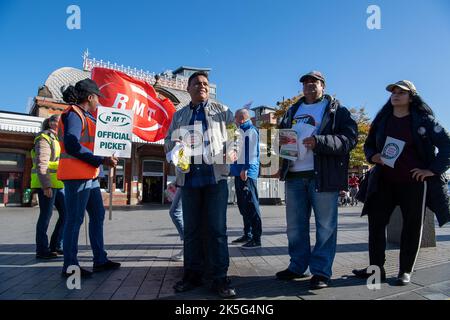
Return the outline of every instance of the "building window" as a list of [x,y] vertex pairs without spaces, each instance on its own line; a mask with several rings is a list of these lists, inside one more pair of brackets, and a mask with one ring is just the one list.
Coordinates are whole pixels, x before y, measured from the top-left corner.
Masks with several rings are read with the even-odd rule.
[[[124,176],[125,170],[125,160],[121,159],[123,160],[119,160],[115,170],[115,177],[114,175],[115,183],[115,188],[114,192],[118,191],[125,192],[125,186],[124,182],[125,174]],[[110,168],[104,166],[103,169],[103,177],[99,177],[100,186],[101,190],[105,192],[110,192],[109,180],[109,176]]]
[[124,182],[125,172],[125,160],[119,160],[118,164],[116,168],[115,175],[116,186],[116,190],[120,190],[121,192],[125,192],[125,186]]
[[11,172],[22,172],[24,171],[24,167],[25,157],[23,154],[12,153],[0,152],[0,171]]
[[110,193],[109,192],[109,167],[103,166],[103,176],[101,176],[99,177],[100,187],[102,191]]

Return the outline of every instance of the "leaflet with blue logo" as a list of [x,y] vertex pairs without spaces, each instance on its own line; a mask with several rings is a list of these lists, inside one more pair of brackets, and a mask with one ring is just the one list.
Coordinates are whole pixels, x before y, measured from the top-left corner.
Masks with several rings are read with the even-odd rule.
[[382,161],[383,160],[384,164],[392,168],[394,168],[395,164],[396,161],[402,152],[405,145],[405,142],[401,140],[393,138],[388,136],[385,143],[381,156]]

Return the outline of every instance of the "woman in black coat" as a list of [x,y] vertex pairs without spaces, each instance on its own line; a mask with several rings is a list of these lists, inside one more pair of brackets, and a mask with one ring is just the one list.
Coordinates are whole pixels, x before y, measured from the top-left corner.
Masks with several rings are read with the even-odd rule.
[[[378,113],[373,122],[364,146],[365,155],[368,161],[376,165],[370,171],[366,187],[360,186],[364,195],[358,198],[364,202],[363,215],[368,214],[369,226],[369,249],[370,265],[380,267],[381,279],[385,280],[384,262],[385,264],[386,229],[391,215],[396,206],[400,205],[403,221],[400,249],[400,268],[397,280],[398,285],[409,285],[420,246],[426,205],[436,213],[440,227],[449,221],[450,216],[445,173],[450,166],[450,135],[436,120],[432,110],[421,98],[412,82],[404,80],[388,86],[387,90],[392,93],[389,100]],[[353,270],[356,277],[367,278],[372,274],[366,268]],[[435,152],[438,147],[439,153]]]

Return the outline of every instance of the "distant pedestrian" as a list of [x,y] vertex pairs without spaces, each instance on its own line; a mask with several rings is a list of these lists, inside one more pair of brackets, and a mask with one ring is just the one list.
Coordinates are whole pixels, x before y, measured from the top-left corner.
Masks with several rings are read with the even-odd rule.
[[350,203],[352,206],[358,204],[358,200],[356,198],[356,194],[358,193],[359,189],[359,179],[354,172],[349,179],[348,186],[349,184],[349,191],[350,199],[351,199]]
[[[183,216],[181,196],[181,189],[177,187],[175,183],[170,183],[167,189],[167,195],[170,201],[172,202],[169,211],[169,215],[178,232],[181,241],[184,242],[184,231]],[[184,251],[182,247],[181,251],[174,255],[173,255],[171,259],[177,261],[184,261]]]

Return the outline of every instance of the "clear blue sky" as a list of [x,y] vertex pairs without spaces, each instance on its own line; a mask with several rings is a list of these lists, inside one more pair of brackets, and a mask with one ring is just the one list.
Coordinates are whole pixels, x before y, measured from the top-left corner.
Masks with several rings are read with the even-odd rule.
[[[20,112],[24,112],[29,98],[35,96],[38,88],[55,69],[66,66],[81,68],[83,51],[88,47],[93,57],[156,72],[185,65],[212,68],[211,80],[217,84],[219,100],[235,109],[253,99],[254,105],[275,105],[276,101],[299,94],[300,86],[298,80],[300,75],[314,69],[321,70],[327,78],[327,92],[335,95],[348,107],[366,106],[371,118],[389,97],[384,88],[388,83],[402,79],[412,80],[424,98],[435,111],[443,125],[449,129],[450,117],[450,105],[448,95],[450,88],[450,0],[399,1],[389,0],[359,0],[277,1],[273,0],[183,1],[84,1],[70,0],[48,1],[0,0],[0,109]],[[67,30],[66,25],[66,9],[72,3],[81,7],[81,30]],[[366,27],[367,7],[373,3],[381,8],[381,30],[370,30]]]

